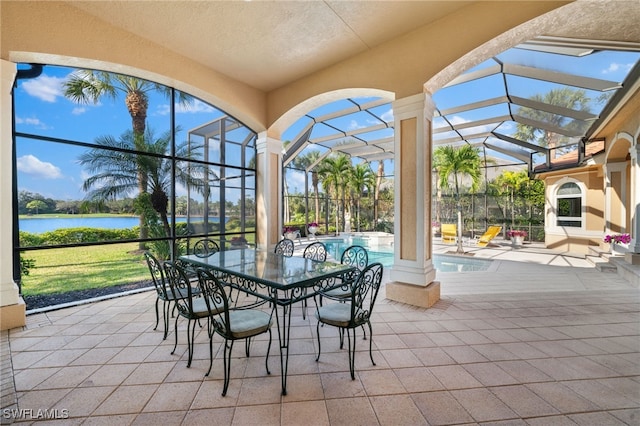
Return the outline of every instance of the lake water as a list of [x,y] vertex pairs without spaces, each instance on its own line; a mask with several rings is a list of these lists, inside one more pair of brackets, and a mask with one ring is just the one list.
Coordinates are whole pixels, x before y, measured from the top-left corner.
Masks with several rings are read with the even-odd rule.
[[[114,229],[120,229],[131,228],[139,225],[139,218],[136,216],[120,217],[81,217],[74,218],[53,218],[49,217],[45,218],[19,218],[19,230],[37,234],[57,229],[66,228],[84,227]],[[178,217],[175,222],[186,222],[186,217]],[[210,217],[209,221],[216,224],[220,219]],[[191,221],[201,221],[203,217],[193,217]]]

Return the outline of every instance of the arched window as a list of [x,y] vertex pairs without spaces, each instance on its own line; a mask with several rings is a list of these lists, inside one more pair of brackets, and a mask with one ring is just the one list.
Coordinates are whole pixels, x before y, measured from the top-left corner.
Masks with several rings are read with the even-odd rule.
[[580,187],[575,182],[567,182],[560,186],[557,192],[556,199],[556,225],[564,227],[582,227],[582,217],[583,193]]

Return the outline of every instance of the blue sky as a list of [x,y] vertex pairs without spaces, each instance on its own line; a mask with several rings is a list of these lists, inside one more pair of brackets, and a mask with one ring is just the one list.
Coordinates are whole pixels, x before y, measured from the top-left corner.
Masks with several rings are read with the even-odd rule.
[[[105,97],[96,105],[79,105],[64,97],[62,86],[72,69],[47,65],[42,75],[35,79],[18,81],[15,97],[17,131],[85,142],[93,142],[97,136],[106,135],[118,136],[131,128],[131,121],[122,97],[114,100]],[[86,149],[67,145],[45,144],[41,142],[18,139],[17,158],[19,177],[19,189],[39,193],[47,197],[62,200],[82,199],[85,194],[80,187],[87,175],[76,159]],[[556,55],[549,55],[513,49],[498,56],[502,61],[531,66],[543,66],[556,71],[567,72],[605,80],[622,81],[638,58],[638,53],[604,52],[579,58]],[[501,95],[500,87],[504,82],[491,79],[449,87],[434,94],[435,105],[441,109]],[[207,104],[198,101],[187,109],[176,106],[176,122],[183,130],[177,139],[186,138],[186,130],[221,116],[222,112]],[[157,93],[150,96],[147,124],[158,135],[169,129],[169,100]],[[550,89],[547,84],[509,77],[509,86],[511,93],[525,98]],[[351,130],[371,125],[375,120],[363,113],[338,120],[334,123],[344,129]],[[487,111],[456,114],[451,121],[459,123],[480,119],[483,115],[496,113]],[[346,101],[339,101],[310,112],[313,117],[351,105]],[[308,119],[303,117],[282,135],[284,140],[293,139]],[[289,186],[291,190],[304,191],[303,174],[289,175]],[[378,108],[375,112],[385,120],[393,119],[390,104]],[[373,139],[391,135],[393,130],[389,129],[362,137]],[[311,138],[321,136],[323,132],[335,134],[335,130],[316,128]],[[392,162],[385,162],[385,172],[393,173]],[[488,63],[483,63],[474,69],[482,69]],[[434,126],[440,125],[436,119]]]

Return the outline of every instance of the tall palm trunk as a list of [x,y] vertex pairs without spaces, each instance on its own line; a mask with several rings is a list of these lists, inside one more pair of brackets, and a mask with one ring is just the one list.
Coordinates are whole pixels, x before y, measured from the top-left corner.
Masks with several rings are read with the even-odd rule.
[[[145,94],[139,91],[130,91],[125,98],[125,103],[132,119],[132,124],[136,149],[143,150],[144,144],[144,135],[146,128],[146,119],[148,104]],[[139,166],[138,171],[138,188],[140,195],[148,192],[148,179],[143,169]],[[144,239],[148,238],[149,232],[145,215],[142,210],[139,218],[140,234],[140,238]],[[139,249],[143,250],[147,248],[145,242],[139,242]],[[167,232],[167,237],[171,234]]]
[[383,161],[379,161],[376,179],[376,183],[374,195],[374,231],[378,222],[379,212],[379,199],[380,189],[382,181],[384,174],[384,165]]
[[312,185],[314,190],[315,206],[315,223],[320,223],[320,212],[319,189],[319,182],[318,173],[314,171],[312,171]]

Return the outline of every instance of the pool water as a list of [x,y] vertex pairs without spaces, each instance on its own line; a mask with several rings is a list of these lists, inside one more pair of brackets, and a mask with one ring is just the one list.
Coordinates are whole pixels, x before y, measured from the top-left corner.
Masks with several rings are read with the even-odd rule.
[[[369,256],[369,263],[380,262],[386,267],[392,267],[394,260],[394,255],[393,248],[389,246],[368,247],[367,238],[353,237],[347,240],[337,239],[323,241],[330,256],[337,260],[340,260],[343,252],[351,245],[360,245],[366,248]],[[491,264],[491,260],[469,258],[463,257],[438,254],[434,254],[432,260],[433,264],[437,271],[442,272],[471,272],[486,271]]]

